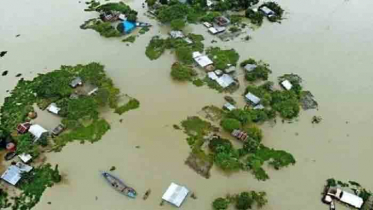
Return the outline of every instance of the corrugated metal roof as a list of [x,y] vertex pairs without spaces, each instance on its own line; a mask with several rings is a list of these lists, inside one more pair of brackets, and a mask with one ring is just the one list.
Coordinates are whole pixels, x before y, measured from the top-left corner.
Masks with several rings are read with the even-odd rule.
[[180,186],[174,183],[171,183],[167,190],[162,197],[162,199],[178,207],[182,206],[181,205],[185,199],[189,192],[189,190],[183,186]]
[[13,165],[9,166],[7,170],[2,174],[1,178],[7,182],[13,185],[16,185],[21,178],[20,171],[20,169],[16,166]]
[[292,88],[292,84],[287,80],[285,80],[281,82],[281,86],[287,90],[290,90]]
[[229,75],[227,74],[223,74],[223,75],[216,80],[216,81],[221,87],[225,88],[229,86],[234,83],[234,82],[233,78]]
[[260,98],[259,98],[253,94],[249,92],[249,93],[245,95],[245,98],[249,101],[254,104],[258,104],[260,102]]
[[35,124],[36,125],[31,125],[29,131],[35,138],[35,140],[38,140],[43,134],[47,132],[48,131],[39,125]]

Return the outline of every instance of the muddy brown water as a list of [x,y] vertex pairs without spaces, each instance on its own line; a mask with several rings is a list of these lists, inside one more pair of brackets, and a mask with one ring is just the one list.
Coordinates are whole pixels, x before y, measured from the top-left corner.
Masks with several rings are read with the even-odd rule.
[[[286,19],[280,24],[271,24],[265,21],[262,27],[250,33],[254,39],[244,43],[239,39],[225,43],[210,44],[212,39],[203,26],[192,26],[186,30],[205,35],[206,44],[236,49],[243,59],[250,57],[264,60],[271,65],[273,72],[272,79],[285,73],[296,73],[303,76],[305,88],[311,90],[320,104],[319,111],[302,112],[297,122],[291,124],[263,125],[265,145],[291,152],[297,158],[297,164],[279,171],[268,169],[271,179],[265,182],[256,181],[250,173],[239,173],[228,176],[213,168],[211,178],[206,180],[183,164],[189,152],[183,132],[172,129],[172,125],[191,115],[195,115],[205,105],[214,104],[219,106],[224,103],[223,95],[204,87],[198,88],[192,85],[173,82],[169,75],[170,67],[175,58],[168,51],[159,60],[151,61],[144,56],[145,47],[152,36],[167,31],[142,15],[142,1],[127,1],[131,6],[140,11],[140,20],[148,21],[156,26],[128,46],[117,39],[104,39],[93,31],[80,29],[79,25],[97,14],[82,12],[86,4],[70,0],[46,1],[15,0],[0,2],[0,49],[13,52],[0,60],[0,69],[9,70],[11,77],[0,77],[0,103],[8,95],[7,90],[15,86],[18,79],[11,74],[21,73],[25,79],[31,79],[39,73],[48,72],[62,65],[72,65],[94,61],[104,64],[108,73],[122,92],[139,99],[141,103],[140,109],[119,116],[107,110],[103,115],[111,124],[112,128],[99,143],[82,145],[77,142],[68,145],[59,153],[48,154],[48,161],[59,164],[62,172],[68,176],[64,183],[47,190],[35,210],[89,209],[94,210],[137,210],[174,209],[169,205],[159,206],[161,196],[171,182],[183,184],[196,193],[198,200],[188,199],[181,208],[188,210],[200,210],[211,209],[211,202],[216,197],[245,190],[262,190],[267,191],[269,202],[263,210],[329,209],[320,202],[320,192],[327,178],[334,177],[343,180],[355,180],[373,191],[371,160],[373,114],[372,83],[373,73],[371,69],[373,53],[373,16],[371,12],[373,0],[347,0],[309,1],[287,0],[278,1],[287,10]],[[112,166],[116,166],[115,174],[139,192],[140,199],[132,200],[117,193],[107,185],[99,174],[99,170],[108,170]],[[316,114],[324,117],[320,125],[311,125],[311,117]],[[140,198],[148,188],[153,192],[145,202]],[[238,91],[233,97],[242,98]],[[21,38],[14,37],[21,33]]]

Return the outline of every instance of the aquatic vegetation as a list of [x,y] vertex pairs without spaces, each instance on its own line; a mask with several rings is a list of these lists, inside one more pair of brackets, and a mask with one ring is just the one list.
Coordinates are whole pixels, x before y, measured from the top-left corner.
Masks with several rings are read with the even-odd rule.
[[96,31],[102,36],[108,38],[115,37],[119,37],[123,35],[111,24],[112,23],[102,21],[97,19],[92,19],[94,20],[90,20],[90,22],[82,25],[81,28],[86,29],[91,29]]
[[251,209],[256,204],[257,208],[261,208],[266,205],[268,201],[266,198],[266,193],[261,191],[262,192],[253,191],[249,191],[247,192],[242,192],[238,194],[233,195],[229,195],[225,198],[220,197],[220,198],[215,199],[212,204],[214,210],[224,210],[228,209],[229,205],[233,204],[237,210],[244,210]]
[[242,22],[242,20],[244,17],[240,15],[232,15],[228,18],[230,18],[231,24],[238,24]]
[[128,103],[122,106],[117,106],[119,107],[115,108],[115,113],[120,114],[120,115],[131,110],[139,108],[140,104],[140,102],[136,99],[132,98]]
[[144,34],[150,30],[149,27],[142,27],[139,32],[139,34]]
[[245,76],[246,80],[252,82],[256,81],[260,79],[263,80],[267,80],[270,73],[272,73],[272,72],[269,68],[269,64],[265,63],[262,61],[255,61],[255,60],[250,58],[250,59],[244,61],[239,65],[243,68],[248,64],[256,65],[256,67],[249,71],[248,72],[245,68]]
[[191,68],[187,66],[177,62],[173,64],[171,70],[171,77],[176,80],[183,81],[189,81],[191,80],[194,75],[195,77],[196,72]]
[[272,10],[275,14],[275,15],[268,17],[268,20],[272,22],[276,22],[282,19],[282,14],[283,16],[284,11],[279,4],[273,1],[269,1],[271,2],[266,2],[262,4],[259,8],[260,10],[260,8],[265,6]]
[[158,36],[154,36],[151,40],[146,48],[146,49],[145,53],[147,57],[151,60],[153,60],[157,59],[162,55],[166,48],[165,43],[166,45],[166,40],[162,39]]
[[273,109],[280,113],[281,117],[285,118],[286,119],[291,119],[298,116],[300,109],[300,107],[298,99],[296,94],[292,91],[273,91],[272,96],[271,105]]
[[14,198],[14,203],[12,206],[12,210],[25,210],[31,209],[39,202],[41,197],[43,193],[47,187],[52,187],[55,183],[59,183],[61,180],[61,176],[59,173],[58,166],[57,164],[53,170],[51,164],[46,164],[35,168],[31,172],[23,174],[21,179],[18,185],[21,191],[22,191],[20,195]]
[[132,35],[130,36],[129,36],[122,40],[122,42],[127,42],[134,43],[136,39],[136,36]]
[[137,20],[137,11],[134,10],[129,6],[122,2],[111,2],[98,6],[95,10],[99,12],[118,12],[127,16],[127,20],[129,21],[136,22]]
[[239,121],[235,119],[229,118],[225,118],[221,121],[221,125],[223,129],[229,132],[232,132],[233,130],[240,129],[241,127],[241,125],[240,121]]
[[227,50],[223,50],[218,47],[211,47],[206,50],[207,55],[214,61],[214,64],[217,69],[225,70],[226,69],[231,65],[235,66],[237,63],[239,59],[239,54],[233,49]]

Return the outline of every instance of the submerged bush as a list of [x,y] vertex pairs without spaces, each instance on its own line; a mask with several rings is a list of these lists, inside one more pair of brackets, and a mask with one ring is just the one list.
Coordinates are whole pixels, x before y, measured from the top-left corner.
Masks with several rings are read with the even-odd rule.
[[171,71],[171,75],[173,79],[181,81],[190,81],[195,74],[195,71],[191,68],[187,66],[183,65],[179,63],[174,63],[172,66]]

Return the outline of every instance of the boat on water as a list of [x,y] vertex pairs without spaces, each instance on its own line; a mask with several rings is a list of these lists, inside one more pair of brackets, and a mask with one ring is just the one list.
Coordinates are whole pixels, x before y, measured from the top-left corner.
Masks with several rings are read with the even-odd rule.
[[148,23],[142,22],[136,22],[136,26],[139,27],[151,27],[152,25]]
[[131,198],[136,198],[137,193],[136,192],[133,188],[130,187],[125,184],[118,178],[112,175],[107,172],[102,172],[102,175],[106,180],[114,189],[122,194],[123,194]]

